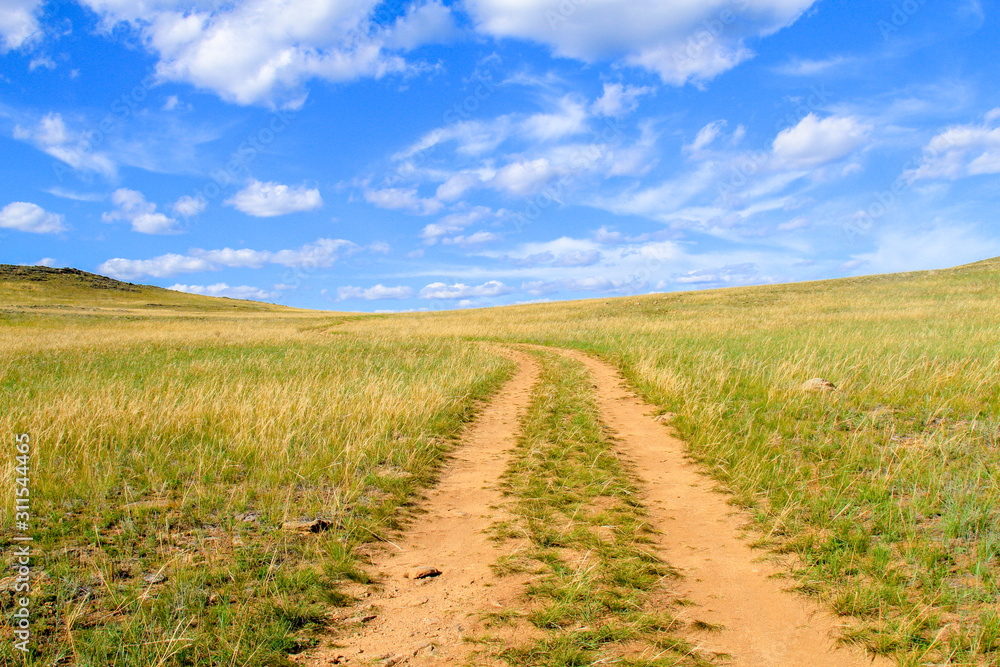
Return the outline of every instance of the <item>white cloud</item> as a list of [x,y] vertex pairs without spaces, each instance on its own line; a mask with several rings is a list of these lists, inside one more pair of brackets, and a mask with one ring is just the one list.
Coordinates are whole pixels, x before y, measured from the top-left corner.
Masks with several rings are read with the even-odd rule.
[[398,18],[389,32],[385,36],[385,47],[392,49],[412,50],[424,44],[445,42],[457,34],[457,30],[454,19],[449,8],[439,2],[435,1],[414,7],[408,16]]
[[492,233],[484,231],[480,231],[467,236],[463,235],[442,239],[442,244],[446,245],[473,246],[500,240],[500,237]]
[[351,299],[375,300],[396,299],[404,299],[412,297],[414,292],[412,288],[405,286],[388,287],[381,284],[368,288],[364,288],[352,286],[347,286],[338,288],[337,293],[337,301]]
[[0,209],[0,228],[11,229],[25,232],[42,234],[64,232],[67,228],[64,223],[64,216],[60,214],[50,213],[34,203],[26,202],[13,202]]
[[[761,276],[756,265],[752,263],[746,263],[737,265],[729,265],[714,269],[707,269],[693,270],[674,277],[674,282],[681,285],[695,285],[703,287],[717,285],[743,285],[758,284],[768,281]],[[667,283],[663,283],[659,288],[665,287]]]
[[903,227],[887,229],[877,236],[875,251],[855,255],[853,260],[866,262],[872,273],[896,272],[951,267],[1000,255],[1000,243],[993,234],[984,234],[978,229],[968,224],[949,220],[937,220],[923,228]]
[[181,197],[173,204],[172,209],[175,215],[179,215],[186,218],[192,217],[197,215],[204,211],[208,204],[203,198],[186,195]]
[[725,120],[717,120],[708,124],[701,129],[692,143],[683,147],[685,152],[694,153],[699,153],[712,144],[721,133],[723,129],[727,124]]
[[156,205],[147,201],[141,192],[124,188],[120,188],[113,193],[111,199],[117,210],[103,213],[102,220],[109,222],[119,220],[125,220],[130,223],[134,231],[147,234],[164,234],[179,233],[176,220],[156,211]]
[[224,202],[242,212],[255,217],[273,217],[294,213],[314,210],[322,206],[323,202],[318,189],[311,189],[304,186],[293,187],[275,182],[262,182],[254,179],[246,187]]
[[774,68],[774,71],[787,76],[796,76],[813,77],[852,61],[842,56],[836,56],[822,60],[793,59],[788,62]]
[[98,271],[113,277],[126,280],[147,276],[156,277],[166,277],[179,274],[219,270],[224,267],[237,268],[261,268],[268,263],[297,268],[315,268],[331,266],[343,255],[359,251],[358,245],[346,240],[321,238],[298,249],[286,249],[275,252],[225,248],[216,250],[193,249],[186,255],[172,253],[145,260],[118,258],[109,259],[98,267]]
[[441,202],[433,198],[420,198],[415,188],[385,188],[383,189],[365,189],[364,196],[367,201],[380,208],[392,210],[404,210],[421,215],[432,215],[440,211],[443,206]]
[[468,190],[481,184],[481,179],[475,174],[462,172],[451,176],[437,188],[436,197],[438,200],[448,202],[457,200]]
[[485,206],[477,206],[467,211],[447,215],[435,223],[430,223],[423,228],[420,235],[427,245],[433,245],[444,237],[460,232],[473,223],[488,219],[497,219],[506,215],[507,211],[503,209],[496,212]]
[[466,7],[480,31],[498,37],[522,38],[548,45],[557,55],[592,62],[600,60],[618,60],[656,72],[665,83],[681,85],[689,81],[705,81],[735,66],[752,55],[743,40],[768,35],[794,22],[816,0],[745,0],[735,3],[730,0],[703,0],[699,2],[664,2],[660,0],[601,0],[555,3],[548,0],[467,0]]
[[501,282],[493,280],[478,286],[471,286],[460,283],[449,285],[443,282],[430,283],[419,292],[419,297],[425,299],[464,299],[474,297],[491,297],[509,293],[513,290]]
[[59,262],[55,259],[50,257],[45,257],[35,262],[35,266],[42,266],[51,268],[57,266]]
[[412,5],[407,15],[387,27],[372,22],[370,16],[380,0],[248,0],[236,3],[162,1],[152,4],[123,0],[84,0],[85,4],[102,16],[107,27],[123,21],[142,34],[142,43],[160,59],[155,68],[161,79],[187,82],[199,88],[211,90],[225,100],[239,104],[276,103],[295,108],[303,102],[302,84],[313,78],[340,82],[404,71],[413,68],[391,50],[409,49],[448,37],[453,21],[450,11],[437,0]]
[[778,165],[793,169],[810,169],[843,158],[867,141],[871,126],[865,124],[852,117],[831,116],[821,120],[815,113],[810,113],[795,126],[781,131],[773,141],[773,154]]
[[491,181],[491,185],[508,193],[520,197],[527,196],[540,191],[542,187],[556,176],[557,172],[546,158],[539,158],[534,160],[514,162],[505,166],[498,171]]
[[39,149],[79,171],[97,173],[109,178],[116,177],[117,165],[105,154],[96,152],[87,132],[72,132],[67,126],[61,115],[57,113],[50,113],[45,116],[33,127],[25,127],[19,124],[15,126],[13,134],[14,138],[34,145]]
[[641,87],[635,87],[617,83],[611,84],[605,83],[603,87],[603,94],[591,105],[591,111],[597,115],[618,118],[622,117],[635,110],[638,106],[639,97],[655,92],[653,88],[645,86]]
[[331,266],[343,254],[348,254],[358,251],[359,247],[352,242],[341,239],[329,239],[323,238],[309,244],[305,244],[299,250],[282,250],[273,254],[269,262],[293,268],[314,268]]
[[189,255],[206,261],[214,266],[218,265],[233,268],[261,268],[270,261],[272,254],[268,251],[259,251],[251,249],[235,249],[227,248],[212,250],[193,249],[189,251]]
[[30,60],[29,65],[29,71],[34,71],[39,68],[43,68],[51,70],[54,70],[57,66],[54,60],[50,57],[46,55],[40,55]]
[[585,132],[588,116],[587,108],[581,103],[568,95],[560,100],[557,111],[549,113],[541,113],[532,115],[524,120],[522,126],[525,133],[532,138],[543,141],[548,141]]
[[253,286],[230,286],[226,283],[222,282],[207,286],[197,285],[176,284],[166,289],[187,293],[217,297],[226,297],[236,299],[253,300],[262,301],[276,298],[279,294],[275,292],[270,292]]
[[935,136],[924,149],[921,163],[917,168],[907,171],[904,175],[909,181],[944,178],[953,180],[969,176],[1000,173],[1000,127],[993,126],[1000,117],[1000,107],[985,114],[984,123],[977,125],[962,125],[949,128]]
[[590,292],[610,294],[634,294],[646,290],[648,286],[648,282],[640,278],[633,278],[625,280],[605,277],[606,276],[591,276],[580,278],[572,278],[553,281],[529,281],[522,284],[522,289],[528,293],[537,296],[555,293],[560,291],[581,292]]
[[19,48],[38,38],[40,34],[37,16],[42,4],[41,0],[0,0],[0,54]]
[[182,273],[189,273],[214,270],[219,268],[210,262],[199,258],[171,253],[147,260],[135,260],[120,258],[109,259],[101,264],[97,269],[100,273],[123,280],[129,280],[145,276],[156,277],[166,277]]

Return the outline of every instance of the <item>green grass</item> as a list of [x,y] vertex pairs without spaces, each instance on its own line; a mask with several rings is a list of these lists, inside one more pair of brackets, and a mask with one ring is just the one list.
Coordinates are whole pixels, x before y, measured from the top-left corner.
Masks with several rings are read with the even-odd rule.
[[[419,488],[430,483],[458,431],[473,413],[475,400],[488,396],[512,370],[510,362],[477,347],[442,341],[365,340],[327,335],[328,317],[305,327],[276,318],[255,323],[271,329],[240,334],[241,322],[170,323],[120,322],[114,343],[91,330],[76,343],[32,347],[33,331],[15,328],[0,362],[2,432],[31,434],[33,444],[30,475],[34,579],[31,592],[32,650],[26,657],[15,651],[8,625],[0,639],[0,663],[38,665],[276,665],[316,641],[334,606],[347,603],[343,582],[367,580],[354,549],[399,527],[400,509]],[[13,570],[12,493],[3,494],[2,577]],[[282,530],[285,520],[327,520],[331,528],[316,535]],[[6,480],[14,477],[13,445],[0,461]],[[0,607],[7,618],[13,610],[14,594],[0,591]]]
[[609,663],[640,667],[704,664],[690,646],[671,633],[684,625],[671,618],[663,583],[675,575],[654,554],[644,512],[627,462],[620,459],[599,418],[592,396],[579,388],[591,386],[582,364],[549,354],[541,356],[542,374],[523,424],[523,435],[502,482],[514,519],[495,526],[496,538],[523,545],[496,566],[499,574],[527,571],[534,575],[525,593],[528,611],[526,620],[543,633],[536,641],[501,648],[496,653],[511,665],[567,666]]

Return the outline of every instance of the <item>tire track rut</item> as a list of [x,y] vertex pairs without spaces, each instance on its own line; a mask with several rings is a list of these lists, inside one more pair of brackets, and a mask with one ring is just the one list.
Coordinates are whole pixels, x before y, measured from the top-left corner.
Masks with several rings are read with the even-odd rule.
[[777,565],[761,560],[761,552],[754,552],[741,536],[747,519],[727,504],[725,495],[713,491],[713,484],[686,455],[686,445],[652,417],[653,407],[628,390],[617,369],[580,351],[546,348],[584,363],[592,375],[602,420],[618,434],[623,453],[631,459],[644,488],[651,523],[660,531],[659,550],[665,562],[679,570],[683,578],[673,586],[675,593],[696,603],[687,609],[688,620],[697,620],[722,627],[719,631],[697,633],[703,650],[730,656],[729,663],[735,667],[861,667],[872,665],[887,667],[896,663],[883,658],[873,658],[857,647],[838,645],[835,638],[841,625],[836,617],[808,598],[786,591],[775,577],[783,572]]

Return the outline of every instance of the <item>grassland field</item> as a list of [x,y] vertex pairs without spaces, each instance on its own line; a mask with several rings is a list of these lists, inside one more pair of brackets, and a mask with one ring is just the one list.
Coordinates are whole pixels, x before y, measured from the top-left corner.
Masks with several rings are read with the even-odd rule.
[[[845,617],[845,637],[904,665],[1000,665],[1000,260],[953,269],[819,282],[449,312],[369,316],[296,310],[108,282],[80,273],[5,268],[0,274],[0,462],[3,486],[0,662],[13,665],[280,665],[315,642],[336,606],[346,604],[345,582],[368,582],[363,546],[401,528],[417,492],[431,483],[464,425],[514,371],[513,363],[482,341],[579,348],[617,366],[636,390],[666,414],[704,468],[752,518],[756,544],[789,562],[789,583]],[[15,433],[31,434],[32,651],[15,653],[12,642]],[[559,371],[550,365],[552,396],[582,415],[584,434],[594,432],[582,383],[558,384]],[[325,520],[331,529],[308,535],[282,529],[286,521]],[[806,394],[799,386],[813,376],[833,381],[838,391]],[[508,472],[507,485],[516,492],[535,484],[522,467]],[[539,403],[527,417],[528,437],[546,427]],[[558,506],[522,507],[526,527],[534,514],[559,516]],[[567,664],[586,664],[560,634]],[[525,651],[503,653],[511,664],[532,664]],[[619,486],[631,483],[611,466],[603,471]],[[540,627],[566,609],[535,613]],[[586,447],[602,447],[600,438],[587,436]]]

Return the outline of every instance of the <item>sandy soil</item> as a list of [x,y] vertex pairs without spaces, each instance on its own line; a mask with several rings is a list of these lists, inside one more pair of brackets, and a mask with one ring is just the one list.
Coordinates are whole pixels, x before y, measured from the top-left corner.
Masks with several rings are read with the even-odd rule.
[[632,460],[644,486],[651,523],[660,531],[660,553],[665,562],[679,570],[684,577],[673,586],[675,593],[696,603],[684,610],[685,621],[698,620],[723,627],[720,631],[703,632],[697,637],[703,650],[730,655],[728,663],[736,667],[860,667],[871,664],[889,666],[891,661],[873,658],[857,648],[838,646],[834,638],[839,628],[838,619],[807,598],[783,590],[788,584],[774,577],[784,572],[778,565],[761,560],[763,553],[751,549],[741,533],[748,520],[727,503],[725,495],[712,490],[715,486],[685,454],[685,444],[670,434],[668,427],[653,419],[654,408],[629,391],[615,368],[578,351],[554,350],[584,363],[592,374],[602,419],[617,433],[623,453]]
[[[517,604],[522,582],[515,578],[496,578],[489,567],[500,553],[485,531],[495,522],[509,516],[500,508],[504,500],[497,486],[519,433],[520,421],[528,405],[538,373],[537,363],[524,352],[508,351],[521,368],[467,430],[437,484],[419,505],[423,512],[410,524],[404,536],[374,556],[373,572],[383,572],[383,587],[362,604],[350,610],[344,621],[348,629],[324,642],[318,649],[296,658],[303,665],[465,665],[474,647],[462,638],[478,632],[480,614]],[[422,578],[411,578],[427,567],[441,571],[439,575]]]

